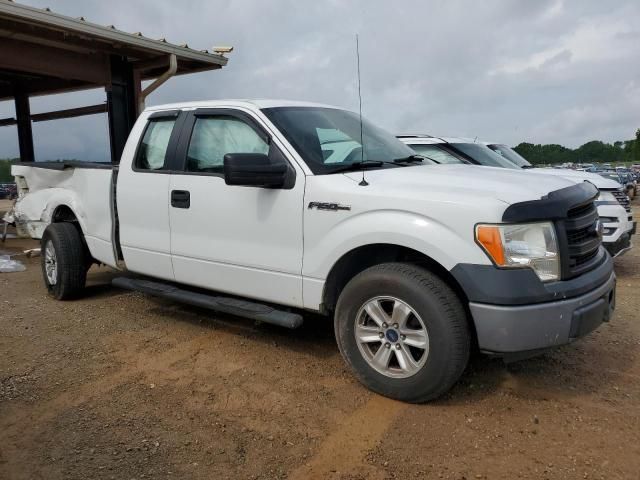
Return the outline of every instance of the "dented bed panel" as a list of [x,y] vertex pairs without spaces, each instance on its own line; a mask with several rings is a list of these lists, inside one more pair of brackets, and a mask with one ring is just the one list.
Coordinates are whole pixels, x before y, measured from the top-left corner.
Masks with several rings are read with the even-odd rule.
[[19,197],[14,210],[14,219],[19,233],[37,239],[41,238],[45,228],[50,224],[57,209],[62,206],[68,207],[77,218],[92,256],[97,260],[111,266],[116,266],[116,257],[114,251],[112,237],[111,186],[113,171],[110,169],[81,168],[83,167],[57,169],[18,165],[12,165],[12,174],[16,177],[19,188]]

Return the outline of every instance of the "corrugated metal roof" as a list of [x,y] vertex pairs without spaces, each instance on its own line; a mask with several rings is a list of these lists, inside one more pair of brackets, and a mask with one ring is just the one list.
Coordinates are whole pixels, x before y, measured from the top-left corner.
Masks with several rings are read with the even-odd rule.
[[203,69],[208,65],[219,67],[226,65],[227,59],[222,55],[204,50],[191,49],[186,43],[180,45],[167,42],[165,38],[155,39],[144,36],[141,32],[129,33],[118,29],[113,25],[105,26],[86,21],[83,17],[73,18],[52,12],[49,8],[41,9],[16,3],[12,0],[0,0],[0,19],[5,19],[76,34],[85,37],[89,40],[95,40],[110,43],[119,47],[124,47],[149,54],[175,54],[180,59],[202,64]]

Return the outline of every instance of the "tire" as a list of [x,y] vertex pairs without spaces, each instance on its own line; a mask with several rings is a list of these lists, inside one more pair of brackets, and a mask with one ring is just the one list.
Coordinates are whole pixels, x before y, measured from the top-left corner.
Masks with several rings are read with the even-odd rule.
[[[461,376],[466,367],[470,354],[471,336],[465,310],[460,300],[450,287],[430,271],[412,264],[386,263],[369,268],[353,278],[342,291],[337,304],[334,320],[334,327],[339,350],[359,381],[373,391],[390,398],[413,403],[420,403],[435,399],[449,390]],[[405,319],[405,327],[394,325],[392,312],[397,308],[399,313],[394,319]],[[386,329],[379,325],[380,317],[389,319]],[[389,358],[386,369],[382,366],[385,362],[385,354]],[[386,314],[386,318],[377,309],[378,305]],[[366,338],[366,342],[356,340],[356,334],[362,339]],[[380,355],[380,364],[374,361]],[[410,354],[414,363],[407,360]],[[378,348],[374,338],[378,336]]]
[[46,229],[41,239],[41,263],[44,282],[49,294],[59,300],[66,300],[76,298],[80,295],[85,286],[87,273],[86,262],[87,255],[85,246],[78,228],[71,223],[51,223]]

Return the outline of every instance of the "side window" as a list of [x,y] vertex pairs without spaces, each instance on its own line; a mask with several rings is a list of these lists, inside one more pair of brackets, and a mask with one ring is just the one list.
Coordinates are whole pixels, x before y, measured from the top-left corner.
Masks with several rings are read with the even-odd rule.
[[269,145],[253,128],[241,120],[231,116],[219,116],[215,117],[197,117],[193,130],[187,156],[187,171],[194,172],[223,173],[223,159],[225,154],[232,153],[256,153],[269,154]]
[[166,153],[170,138],[175,122],[175,118],[162,118],[155,120],[150,120],[145,131],[143,138],[138,150],[135,162],[135,168],[142,170],[160,170],[164,168]]

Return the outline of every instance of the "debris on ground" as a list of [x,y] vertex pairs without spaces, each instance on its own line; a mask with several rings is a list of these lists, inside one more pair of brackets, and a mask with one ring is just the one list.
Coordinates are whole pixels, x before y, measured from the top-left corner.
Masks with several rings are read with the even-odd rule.
[[0,255],[0,273],[8,273],[21,272],[26,270],[25,265],[19,261],[12,259],[10,255]]

